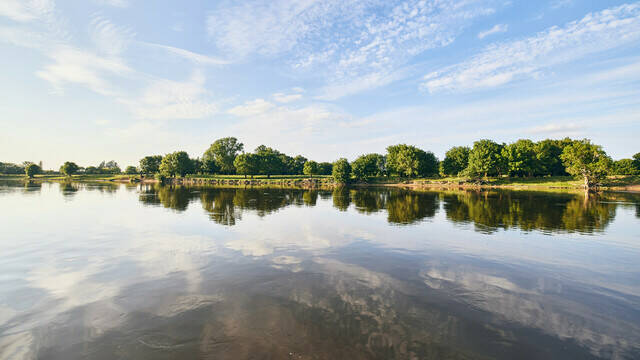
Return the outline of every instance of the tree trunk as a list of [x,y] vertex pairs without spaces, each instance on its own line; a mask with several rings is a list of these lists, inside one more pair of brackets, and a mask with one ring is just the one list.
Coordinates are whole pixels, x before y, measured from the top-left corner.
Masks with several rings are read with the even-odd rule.
[[584,189],[587,189],[588,190],[590,186],[588,176],[586,175],[584,175]]

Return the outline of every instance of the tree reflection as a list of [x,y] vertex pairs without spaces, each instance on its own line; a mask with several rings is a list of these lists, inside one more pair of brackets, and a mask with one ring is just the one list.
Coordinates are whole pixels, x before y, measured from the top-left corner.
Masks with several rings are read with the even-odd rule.
[[60,184],[60,190],[63,196],[68,197],[73,197],[78,192],[79,188],[79,184],[70,182],[65,182]]
[[[414,224],[426,218],[435,217],[441,202],[447,219],[453,223],[472,223],[478,232],[491,233],[503,229],[517,228],[526,231],[558,231],[592,233],[602,231],[615,217],[616,207],[622,204],[636,207],[636,215],[640,217],[640,200],[637,196],[603,195],[584,197],[577,194],[506,191],[431,191],[423,192],[385,188],[372,188],[352,189],[345,187],[338,187],[330,191],[290,189],[238,188],[192,187],[153,185],[140,186],[139,200],[144,204],[159,205],[179,211],[186,210],[190,201],[200,201],[203,208],[214,222],[230,226],[241,220],[243,211],[250,211],[258,216],[263,217],[288,206],[316,206],[319,201],[331,201],[334,208],[345,212],[354,203],[356,212],[368,214],[386,211],[388,222],[392,224]],[[71,184],[60,185],[63,193],[72,194],[78,189]]]
[[519,228],[525,231],[540,230],[548,231],[559,230],[570,232],[579,232],[592,233],[596,231],[602,231],[615,217],[616,203],[603,202],[594,197],[586,199],[581,196],[566,194],[549,194],[518,192],[501,192],[483,191],[481,192],[469,192],[447,193],[443,194],[444,208],[448,219],[457,223],[473,223],[477,231],[491,233],[499,229]]

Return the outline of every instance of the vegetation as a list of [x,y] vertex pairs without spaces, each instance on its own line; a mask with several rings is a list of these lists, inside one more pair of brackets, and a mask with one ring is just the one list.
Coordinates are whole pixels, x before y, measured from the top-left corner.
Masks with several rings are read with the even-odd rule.
[[61,166],[60,171],[61,173],[67,176],[71,176],[76,173],[79,169],[79,166],[73,162],[66,162]]
[[346,158],[342,158],[337,160],[337,161],[333,163],[332,171],[332,175],[335,181],[340,184],[346,184],[350,182],[351,176],[351,166]]
[[147,156],[143,158],[139,161],[139,165],[140,173],[145,174],[154,174],[159,172],[160,165],[162,160],[162,155],[155,155],[153,156]]
[[[579,178],[584,187],[600,186],[605,176],[619,176],[616,181],[623,185],[634,181],[640,173],[640,152],[629,159],[611,160],[600,146],[593,144],[588,140],[574,140],[567,138],[559,140],[548,139],[536,142],[526,139],[521,139],[510,144],[498,143],[488,139],[484,139],[474,142],[473,147],[455,146],[447,151],[444,159],[440,163],[433,153],[411,145],[399,144],[387,147],[386,154],[364,154],[350,163],[344,157],[334,163],[324,162],[319,163],[300,155],[290,156],[265,145],[260,145],[252,152],[244,152],[244,145],[232,136],[213,141],[201,158],[190,158],[186,152],[179,151],[164,155],[152,155],[143,157],[139,162],[139,167],[129,166],[125,169],[125,175],[143,174],[153,176],[160,174],[163,178],[180,176],[219,178],[240,176],[288,178],[326,176],[331,176],[336,183],[348,183],[352,181],[376,183],[424,179],[445,182],[467,182],[494,184],[512,184],[520,182],[528,184],[552,184],[569,175]],[[60,173],[45,170],[29,162],[21,164],[0,163],[0,172],[4,174],[22,174],[54,177],[61,173],[66,176],[76,174],[83,179],[96,179],[115,180],[121,171],[117,163],[113,161],[102,161],[99,165],[82,168],[71,162],[66,162],[60,169]]]
[[568,173],[574,176],[583,178],[585,188],[589,188],[595,183],[604,178],[611,166],[611,160],[600,146],[592,144],[587,139],[579,141],[575,141],[565,147],[560,157],[564,164]]
[[33,163],[29,163],[25,168],[25,173],[29,178],[33,178],[36,174],[38,174],[42,171],[39,165]]

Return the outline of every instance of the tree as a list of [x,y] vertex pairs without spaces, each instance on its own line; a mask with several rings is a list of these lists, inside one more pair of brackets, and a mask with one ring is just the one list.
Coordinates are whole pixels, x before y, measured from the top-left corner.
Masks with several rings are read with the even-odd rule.
[[138,174],[137,173],[137,168],[134,166],[127,166],[125,169],[125,174],[130,175]]
[[426,152],[414,146],[402,144],[387,147],[388,154],[386,158],[386,163],[389,171],[398,175],[407,177],[422,176],[432,176],[437,174],[438,170],[438,161],[434,154],[430,152]]
[[502,152],[503,144],[499,144],[487,139],[475,141],[472,149],[469,154],[469,165],[465,171],[468,175],[475,176],[481,175],[485,177],[498,175],[502,173],[504,169],[504,161],[502,157]]
[[605,177],[611,165],[611,160],[602,149],[601,146],[593,144],[587,139],[575,141],[565,147],[561,156],[564,165],[568,173],[577,177],[581,177],[584,181],[584,186],[586,190]]
[[536,155],[537,165],[535,171],[535,175],[545,175],[558,176],[567,175],[567,173],[560,157],[565,146],[573,142],[568,138],[561,140],[555,140],[547,139],[537,142],[534,147],[534,151]]
[[249,175],[253,176],[254,174],[258,173],[258,164],[259,160],[256,154],[246,153],[237,155],[234,161],[234,166],[237,173],[245,176],[245,179]]
[[258,167],[259,173],[269,176],[275,174],[281,174],[283,170],[284,165],[280,156],[282,154],[277,151],[264,145],[259,145],[255,150],[255,154],[258,158]]
[[531,140],[525,139],[521,139],[502,148],[502,156],[506,165],[506,169],[510,176],[533,176],[534,173],[537,167],[537,160],[535,150],[535,145]]
[[317,172],[321,175],[331,175],[332,173],[332,163],[326,162],[322,162],[318,164],[319,172]]
[[204,153],[202,159],[203,163],[207,163],[211,161],[215,162],[220,172],[226,174],[231,174],[235,173],[234,162],[236,156],[243,151],[244,147],[235,137],[227,137],[216,140]]
[[635,167],[634,160],[630,159],[621,159],[613,162],[612,167],[613,174],[618,175],[640,175],[640,169]]
[[121,173],[121,170],[116,161],[112,160],[107,162],[103,161],[99,164],[98,168],[98,172],[100,173],[111,174],[117,174]]
[[318,174],[318,163],[314,161],[306,161],[303,167],[303,172],[304,174],[310,176],[312,179],[313,175]]
[[79,166],[73,162],[65,162],[60,168],[60,172],[65,175],[70,177],[74,174],[79,170]]
[[172,153],[165,155],[162,160],[159,169],[160,173],[166,176],[174,176],[178,175],[182,177],[189,173],[192,173],[193,169],[193,164],[187,153],[183,151],[177,151]]
[[455,176],[462,172],[462,171],[468,167],[470,148],[462,146],[453,147],[446,152],[444,160],[441,162],[442,174],[444,175]]
[[33,163],[29,163],[25,168],[25,173],[29,178],[33,178],[34,176],[35,175],[41,173],[42,170],[41,167]]
[[362,181],[365,181],[372,177],[377,176],[381,176],[386,172],[385,165],[385,159],[383,155],[373,153],[360,156],[352,163],[352,171],[355,178]]
[[299,175],[303,174],[304,166],[304,165],[308,160],[304,156],[298,155],[293,158],[293,162],[291,170],[291,174]]
[[640,153],[637,153],[632,157],[633,161],[634,168],[640,171]]
[[333,163],[332,170],[332,175],[335,181],[338,183],[344,184],[349,183],[351,176],[351,167],[347,159],[341,158]]
[[140,172],[146,174],[154,174],[160,171],[159,170],[160,164],[162,160],[162,155],[156,155],[152,156],[146,156],[140,160],[139,165]]

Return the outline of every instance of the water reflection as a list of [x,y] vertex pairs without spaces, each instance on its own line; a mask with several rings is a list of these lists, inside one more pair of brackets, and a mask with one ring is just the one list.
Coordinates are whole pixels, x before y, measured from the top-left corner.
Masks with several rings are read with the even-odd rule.
[[434,217],[441,208],[449,221],[461,224],[473,224],[476,231],[490,234],[502,229],[516,228],[525,231],[539,230],[545,232],[561,231],[566,232],[601,233],[615,217],[616,209],[624,199],[636,199],[637,195],[610,194],[586,197],[580,194],[509,191],[475,191],[419,192],[400,189],[374,188],[352,189],[345,187],[336,188],[331,191],[319,190],[246,188],[218,188],[148,185],[140,188],[140,201],[146,204],[159,205],[179,211],[185,211],[191,202],[199,201],[212,220],[223,225],[234,225],[241,219],[243,210],[251,211],[263,217],[287,206],[316,206],[318,199],[331,199],[334,209],[346,211],[353,207],[358,213],[369,214],[385,212],[389,223],[404,225],[413,224]]
[[23,183],[8,191],[0,185],[2,204],[6,206],[0,248],[0,359],[27,359],[290,358],[303,359],[636,359],[640,354],[640,274],[636,213],[640,199],[634,194],[607,194],[586,199],[578,195],[517,192],[415,192],[399,189],[352,189],[316,190],[150,186],[134,187],[80,184],[70,190],[60,183],[36,187],[40,196],[25,196]]

